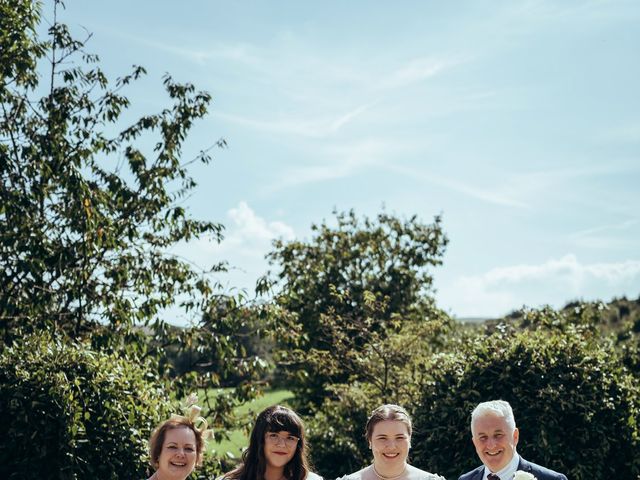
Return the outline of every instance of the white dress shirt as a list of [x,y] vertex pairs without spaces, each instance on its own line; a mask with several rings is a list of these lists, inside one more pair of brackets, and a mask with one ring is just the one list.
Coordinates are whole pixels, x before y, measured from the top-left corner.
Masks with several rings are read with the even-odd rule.
[[[519,464],[520,458],[518,454],[514,450],[514,454],[510,462],[501,470],[497,472],[493,472],[494,474],[499,476],[500,480],[512,480],[517,470]],[[484,471],[483,480],[487,480],[488,476],[491,472],[485,465]]]

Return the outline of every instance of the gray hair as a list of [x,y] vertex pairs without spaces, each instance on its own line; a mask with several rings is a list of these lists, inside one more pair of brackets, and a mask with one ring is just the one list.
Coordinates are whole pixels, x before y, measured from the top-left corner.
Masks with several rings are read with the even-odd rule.
[[477,419],[486,415],[492,415],[504,418],[511,433],[515,431],[516,425],[512,408],[508,402],[503,400],[493,400],[491,401],[483,402],[477,405],[473,411],[471,417],[471,426],[472,436],[474,433],[474,424]]

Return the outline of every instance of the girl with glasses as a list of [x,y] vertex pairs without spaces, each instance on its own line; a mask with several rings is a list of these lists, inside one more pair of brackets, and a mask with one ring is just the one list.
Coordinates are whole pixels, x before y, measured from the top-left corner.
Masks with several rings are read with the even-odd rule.
[[412,425],[411,419],[405,409],[397,405],[387,404],[374,410],[368,420],[365,429],[365,435],[373,455],[373,463],[359,471],[343,477],[338,480],[446,480],[442,477],[419,469],[409,464],[407,460],[411,445]]
[[242,453],[242,463],[235,469],[224,475],[223,480],[323,480],[320,476],[310,471],[307,456],[307,448],[303,423],[297,414],[292,409],[277,405],[266,408],[259,414],[250,436],[248,448]]

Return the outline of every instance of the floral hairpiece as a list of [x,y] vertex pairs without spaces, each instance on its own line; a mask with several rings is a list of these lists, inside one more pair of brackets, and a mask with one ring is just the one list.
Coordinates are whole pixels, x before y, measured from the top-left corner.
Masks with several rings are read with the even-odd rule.
[[196,403],[198,400],[196,393],[191,393],[182,403],[182,408],[185,414],[185,415],[172,414],[170,419],[187,419],[193,424],[195,429],[201,433],[203,440],[211,440],[215,437],[212,429],[208,429],[208,423],[204,417],[200,416],[201,408]]
[[520,470],[515,473],[513,480],[537,480],[535,476],[533,474]]

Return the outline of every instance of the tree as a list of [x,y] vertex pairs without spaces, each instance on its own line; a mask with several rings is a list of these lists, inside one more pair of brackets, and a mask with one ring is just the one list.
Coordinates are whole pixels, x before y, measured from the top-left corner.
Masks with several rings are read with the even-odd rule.
[[[2,1],[0,45],[2,72],[0,83],[0,315],[3,341],[10,342],[18,328],[33,330],[48,326],[76,338],[100,323],[120,330],[156,319],[159,311],[182,297],[184,309],[204,310],[215,286],[205,273],[220,269],[218,264],[204,272],[166,251],[175,243],[206,235],[220,239],[222,225],[190,218],[181,201],[196,185],[180,152],[193,122],[205,116],[211,97],[188,84],[177,84],[167,75],[163,82],[173,105],[157,114],[145,116],[116,133],[121,113],[129,106],[129,100],[119,92],[145,72],[136,66],[131,74],[117,80],[113,88],[97,64],[99,58],[84,51],[84,42],[73,39],[66,26],[53,17],[48,40],[41,41],[34,32],[40,17],[40,4],[25,0]],[[135,144],[150,135],[157,137],[151,152],[146,152]],[[40,62],[49,61],[48,77],[40,78]],[[204,150],[194,161],[209,162],[211,156]]]
[[[88,338],[96,351],[121,355],[136,363],[152,363],[178,397],[196,388],[219,387],[229,375],[242,371],[244,380],[234,392],[208,401],[213,422],[220,431],[234,421],[230,412],[236,401],[255,395],[252,376],[264,367],[258,358],[248,355],[232,335],[245,320],[236,313],[246,300],[222,293],[213,276],[225,266],[218,264],[201,269],[168,252],[174,244],[206,236],[217,242],[222,236],[222,224],[193,219],[182,203],[197,185],[189,170],[193,162],[209,163],[211,148],[225,146],[225,140],[218,140],[194,158],[183,159],[182,150],[193,123],[206,115],[211,97],[190,84],[177,84],[167,74],[163,82],[171,105],[158,113],[144,116],[126,125],[121,116],[131,104],[122,91],[146,72],[142,67],[134,67],[131,73],[111,84],[100,68],[98,57],[85,52],[85,41],[76,40],[57,15],[63,3],[52,0],[53,15],[46,39],[38,36],[37,27],[42,17],[42,3],[29,0],[2,0],[0,10],[0,352],[31,332],[52,331],[71,342]],[[169,345],[181,352],[196,352],[205,372],[199,376],[190,371],[178,376],[159,361]],[[199,320],[195,327],[172,329],[161,315],[162,310],[176,304]]]
[[358,356],[390,333],[399,331],[405,322],[423,322],[438,316],[430,292],[432,277],[428,268],[439,265],[447,241],[442,230],[440,217],[436,217],[433,224],[424,224],[415,217],[404,220],[383,212],[373,220],[366,218],[360,219],[351,211],[346,213],[335,213],[337,225],[333,227],[324,222],[320,225],[312,225],[313,237],[310,241],[274,242],[275,249],[268,257],[271,263],[279,267],[275,280],[278,291],[276,301],[281,319],[294,334],[280,338],[283,348],[279,364],[289,371],[291,384],[299,401],[319,407],[331,384],[344,383],[356,372],[361,371]]

